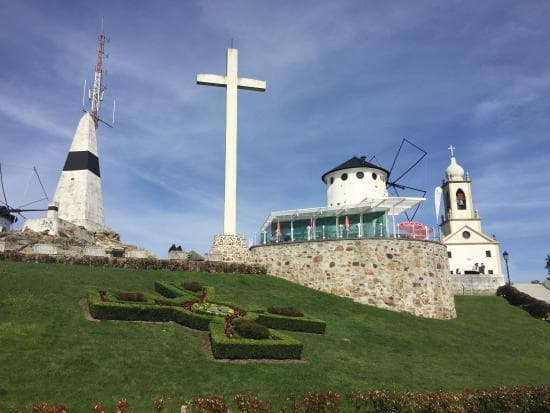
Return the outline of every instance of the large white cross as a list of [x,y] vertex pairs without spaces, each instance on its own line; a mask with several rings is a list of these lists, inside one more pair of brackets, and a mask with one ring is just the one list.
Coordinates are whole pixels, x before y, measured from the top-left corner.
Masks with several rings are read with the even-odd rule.
[[225,158],[225,188],[224,211],[224,235],[236,235],[237,212],[236,203],[237,152],[237,89],[244,89],[264,92],[266,89],[266,82],[253,79],[238,77],[238,50],[230,47],[227,51],[227,64],[226,75],[200,74],[197,75],[197,84],[202,85],[226,87],[226,135]]

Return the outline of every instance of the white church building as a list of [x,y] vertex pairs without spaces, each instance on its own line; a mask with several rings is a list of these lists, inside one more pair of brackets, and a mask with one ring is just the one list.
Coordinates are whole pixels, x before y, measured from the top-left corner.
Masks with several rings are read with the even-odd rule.
[[446,177],[441,187],[444,206],[444,214],[441,218],[440,226],[442,234],[442,243],[447,246],[447,251],[450,271],[452,276],[455,293],[476,294],[494,293],[498,286],[505,284],[501,264],[499,243],[494,236],[490,236],[484,233],[481,226],[481,219],[477,210],[474,206],[470,176],[465,172],[463,167],[458,164],[454,155],[454,149],[451,145],[451,161],[446,170]]

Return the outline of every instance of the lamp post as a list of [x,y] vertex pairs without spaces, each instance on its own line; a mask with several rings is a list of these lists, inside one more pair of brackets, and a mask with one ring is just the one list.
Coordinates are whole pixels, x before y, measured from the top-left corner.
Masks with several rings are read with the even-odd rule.
[[510,279],[509,268],[508,262],[509,260],[509,253],[506,251],[503,252],[503,257],[505,261],[506,265],[507,274],[508,280],[508,285],[511,285]]

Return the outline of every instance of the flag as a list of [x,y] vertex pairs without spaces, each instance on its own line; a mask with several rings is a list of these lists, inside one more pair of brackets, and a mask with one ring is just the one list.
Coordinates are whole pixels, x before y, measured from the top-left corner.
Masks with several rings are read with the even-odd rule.
[[280,222],[277,222],[276,233],[278,237],[280,237],[282,233],[281,232],[281,227]]
[[347,215],[345,218],[345,228],[348,233],[350,229],[350,223],[349,218]]

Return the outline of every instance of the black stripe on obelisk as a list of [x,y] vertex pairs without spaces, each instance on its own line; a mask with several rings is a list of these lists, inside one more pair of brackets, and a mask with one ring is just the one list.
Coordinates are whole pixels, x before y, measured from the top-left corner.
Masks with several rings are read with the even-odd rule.
[[89,171],[100,177],[99,160],[97,156],[88,151],[78,151],[74,152],[69,152],[66,162],[62,171],[90,170]]

